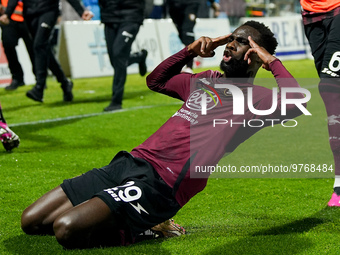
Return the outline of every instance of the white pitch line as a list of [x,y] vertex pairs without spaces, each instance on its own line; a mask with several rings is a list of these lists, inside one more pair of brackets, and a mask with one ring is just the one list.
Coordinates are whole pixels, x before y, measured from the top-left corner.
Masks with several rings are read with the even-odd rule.
[[[142,106],[127,108],[109,112],[104,112],[87,114],[71,116],[59,118],[42,120],[29,122],[10,124],[9,127],[13,127],[29,125],[33,125],[49,123],[54,122],[65,121],[74,119],[78,119],[90,117],[103,115],[106,114],[113,114],[123,112],[133,111],[143,109],[153,108],[166,106],[183,104],[183,102],[175,102],[175,103],[156,105]],[[314,88],[318,87],[318,85],[311,85],[303,87],[307,89]]]
[[87,114],[71,116],[59,118],[42,120],[29,122],[17,123],[15,123],[8,126],[10,127],[14,127],[30,125],[45,124],[45,123],[58,122],[70,120],[75,119],[79,119],[91,117],[98,116],[106,114],[114,114],[123,112],[136,111],[136,110],[154,108],[166,106],[176,105],[183,104],[183,102],[175,102],[175,103],[156,105],[141,106],[128,108],[107,112],[91,113]]

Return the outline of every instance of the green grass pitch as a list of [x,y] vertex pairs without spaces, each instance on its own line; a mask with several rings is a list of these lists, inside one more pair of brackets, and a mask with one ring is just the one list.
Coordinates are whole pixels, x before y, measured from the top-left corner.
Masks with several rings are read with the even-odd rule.
[[[102,109],[109,104],[111,89],[111,77],[74,80],[74,103],[63,103],[61,90],[54,79],[49,79],[43,105],[25,98],[25,93],[31,86],[22,87],[10,93],[0,88],[0,98],[6,120],[21,139],[21,145],[10,154],[0,149],[0,254],[192,254],[339,254],[340,226],[340,208],[327,208],[326,204],[331,196],[333,183],[333,173],[327,173],[321,178],[307,178],[313,175],[307,175],[303,178],[295,178],[291,175],[278,178],[230,178],[226,175],[210,179],[206,189],[193,198],[175,217],[176,221],[186,228],[188,234],[181,237],[163,240],[153,240],[126,247],[117,247],[101,249],[66,251],[58,244],[53,236],[27,236],[20,230],[20,217],[23,210],[43,194],[61,183],[63,179],[73,177],[93,168],[106,165],[119,150],[130,150],[141,143],[171,116],[180,107],[177,100],[155,93],[147,89],[144,78],[137,75],[129,75],[127,80],[123,107],[127,111],[103,114]],[[294,128],[285,128],[279,125],[261,131],[236,149],[234,153],[224,159],[227,163],[235,166],[269,164],[275,165],[306,164],[333,164],[331,152],[329,147],[325,110],[317,88],[317,76],[312,60],[284,61],[287,68],[297,78],[314,78],[314,80],[302,79],[302,86],[308,88],[312,96],[307,108],[313,115],[297,117],[298,126]],[[261,70],[258,76],[263,78],[272,77],[269,72]]]

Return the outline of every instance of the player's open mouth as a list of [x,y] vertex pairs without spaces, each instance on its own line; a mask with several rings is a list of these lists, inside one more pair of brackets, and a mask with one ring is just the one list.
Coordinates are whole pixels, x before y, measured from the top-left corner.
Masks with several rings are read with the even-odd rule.
[[225,51],[224,50],[223,61],[225,62],[229,62],[230,61],[232,57],[230,53],[231,52]]

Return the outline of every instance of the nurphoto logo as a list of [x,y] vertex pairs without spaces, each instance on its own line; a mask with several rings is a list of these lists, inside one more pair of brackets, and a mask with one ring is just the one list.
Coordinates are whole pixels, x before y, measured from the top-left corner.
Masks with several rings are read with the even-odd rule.
[[[313,115],[302,105],[310,100],[311,96],[310,92],[304,88],[295,88],[285,87],[281,89],[281,113],[284,117],[286,114],[287,104],[294,104],[298,108],[299,108],[304,115]],[[228,84],[215,84],[215,88],[219,89],[228,89],[233,98],[233,115],[245,115],[244,104],[244,95],[242,90],[238,87],[234,85]],[[264,110],[260,110],[256,109],[253,105],[253,98],[252,87],[247,87],[247,104],[250,111],[254,114],[263,116],[272,114],[277,108],[278,97],[277,88],[272,88],[272,105],[270,109]],[[207,94],[214,100],[215,104],[217,103],[212,94],[209,92],[202,94],[201,103],[201,114],[206,116],[207,112]],[[304,98],[295,99],[287,98],[287,93],[298,93],[305,94]],[[218,98],[221,103],[221,101],[215,89],[208,85],[209,87],[214,93]],[[202,90],[207,91],[206,88]]]

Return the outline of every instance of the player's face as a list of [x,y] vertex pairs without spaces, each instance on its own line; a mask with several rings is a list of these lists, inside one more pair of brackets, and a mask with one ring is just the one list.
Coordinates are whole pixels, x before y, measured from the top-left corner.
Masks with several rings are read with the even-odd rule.
[[226,77],[249,77],[249,67],[248,62],[244,60],[244,56],[250,47],[249,43],[248,36],[250,36],[256,41],[257,38],[259,38],[260,34],[257,30],[251,27],[247,26],[241,26],[232,33],[226,46],[222,60],[220,64],[221,71],[224,71]]

